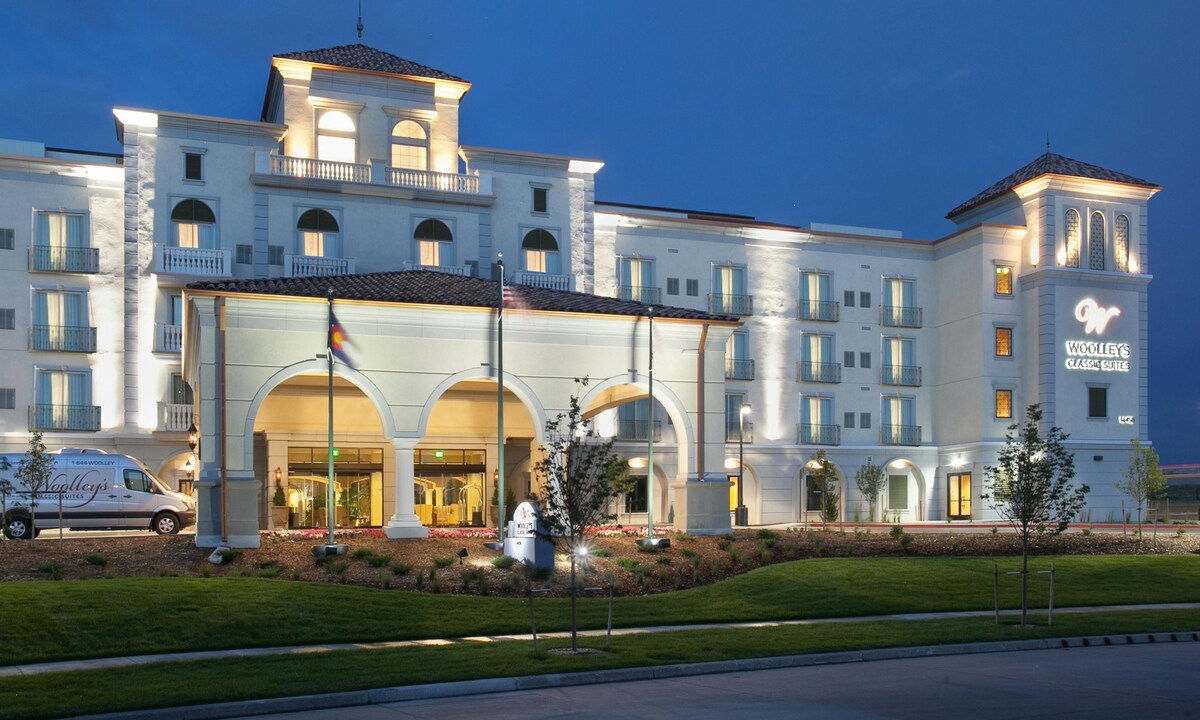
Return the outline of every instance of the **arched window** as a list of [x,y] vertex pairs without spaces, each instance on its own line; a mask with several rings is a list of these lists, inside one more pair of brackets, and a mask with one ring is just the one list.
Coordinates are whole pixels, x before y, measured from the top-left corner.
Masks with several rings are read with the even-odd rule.
[[424,127],[416,121],[406,119],[398,122],[393,126],[391,134],[391,167],[423,171],[428,170],[428,135]]
[[559,274],[559,255],[557,242],[552,234],[542,229],[534,229],[526,234],[522,243],[522,259],[523,269],[530,272],[538,272],[550,274]]
[[1065,219],[1065,260],[1064,265],[1068,267],[1079,267],[1080,263],[1081,235],[1079,211],[1068,208]]
[[1089,228],[1089,243],[1088,247],[1089,261],[1089,268],[1095,270],[1105,270],[1105,224],[1103,214],[1099,212],[1093,212],[1090,217]]
[[299,245],[303,255],[313,257],[339,257],[339,226],[333,215],[326,210],[313,208],[306,211],[301,215],[297,224],[297,228],[299,235]]
[[1114,236],[1114,263],[1116,271],[1129,272],[1129,217],[1123,214],[1119,214],[1116,218]]
[[453,236],[448,226],[442,221],[435,219],[426,219],[419,223],[414,233],[414,237],[417,247],[418,264],[422,265],[438,267],[452,266],[455,262],[454,255]]
[[171,214],[175,242],[177,247],[212,249],[216,249],[215,224],[215,216],[211,208],[201,200],[187,199],[176,204]]
[[344,112],[336,110],[328,110],[320,114],[317,125],[317,159],[351,163],[356,162],[356,126],[354,120]]

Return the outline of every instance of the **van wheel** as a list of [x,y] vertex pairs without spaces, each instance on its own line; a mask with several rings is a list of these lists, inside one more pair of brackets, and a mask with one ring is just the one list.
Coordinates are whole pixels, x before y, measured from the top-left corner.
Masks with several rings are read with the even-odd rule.
[[180,529],[180,522],[178,516],[170,512],[164,512],[156,515],[152,523],[152,528],[157,534],[164,535],[168,535],[177,534]]
[[10,539],[32,539],[33,535],[33,529],[31,520],[28,516],[21,514],[14,514],[10,513],[5,522],[4,529],[4,535]]

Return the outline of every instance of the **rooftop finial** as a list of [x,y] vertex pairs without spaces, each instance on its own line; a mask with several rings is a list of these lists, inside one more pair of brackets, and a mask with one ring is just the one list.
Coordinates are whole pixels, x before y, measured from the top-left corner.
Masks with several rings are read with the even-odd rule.
[[[1049,132],[1047,132],[1046,138],[1046,142],[1045,145],[1048,153],[1051,147],[1051,144]],[[360,28],[361,30],[361,25]]]
[[359,39],[363,38],[362,37],[364,27],[362,20],[362,13],[361,9],[363,1],[359,0],[358,5],[358,11],[357,34]]

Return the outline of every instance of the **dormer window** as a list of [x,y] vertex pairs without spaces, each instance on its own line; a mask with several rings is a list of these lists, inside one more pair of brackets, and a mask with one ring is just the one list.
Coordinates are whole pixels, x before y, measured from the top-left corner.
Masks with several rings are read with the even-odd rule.
[[176,247],[185,248],[212,249],[216,248],[215,224],[215,214],[207,204],[199,200],[187,199],[178,203],[173,210],[171,216],[174,229]]
[[339,225],[331,213],[325,210],[313,208],[306,211],[300,216],[297,226],[300,247],[303,255],[310,257],[339,257],[338,251]]
[[454,250],[452,233],[446,223],[436,219],[427,219],[419,223],[414,233],[414,239],[417,245],[418,263],[423,266],[438,267],[446,267],[454,265]]
[[551,233],[543,229],[534,229],[525,235],[522,244],[522,259],[523,269],[530,272],[535,272],[553,274],[559,274],[559,255],[557,242]]
[[421,124],[413,120],[406,119],[398,122],[393,126],[391,134],[391,166],[397,168],[424,171],[428,169],[428,134]]
[[317,159],[350,163],[356,162],[356,126],[354,120],[345,112],[338,110],[326,110],[320,114],[317,125]]

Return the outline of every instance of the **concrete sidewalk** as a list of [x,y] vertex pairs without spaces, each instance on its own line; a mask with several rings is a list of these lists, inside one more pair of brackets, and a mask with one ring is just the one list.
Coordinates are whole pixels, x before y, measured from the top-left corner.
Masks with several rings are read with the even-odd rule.
[[[0,667],[0,677],[22,676],[81,670],[91,670],[226,658],[315,653],[356,650],[372,650],[403,647],[522,641],[531,641],[531,635],[513,634],[367,643],[349,643],[206,651],[89,659]],[[655,626],[612,629],[612,636],[719,629],[739,629],[858,622],[927,620],[993,616],[993,611],[960,611],[952,612],[917,613],[779,621]],[[1091,612],[1140,610],[1200,610],[1200,603],[1170,603],[1162,604],[1055,608],[1055,614]],[[569,638],[570,632],[537,633],[539,640]],[[579,637],[605,637],[606,630],[585,630],[578,633]],[[1002,616],[1012,616],[1016,611],[1001,611]]]

